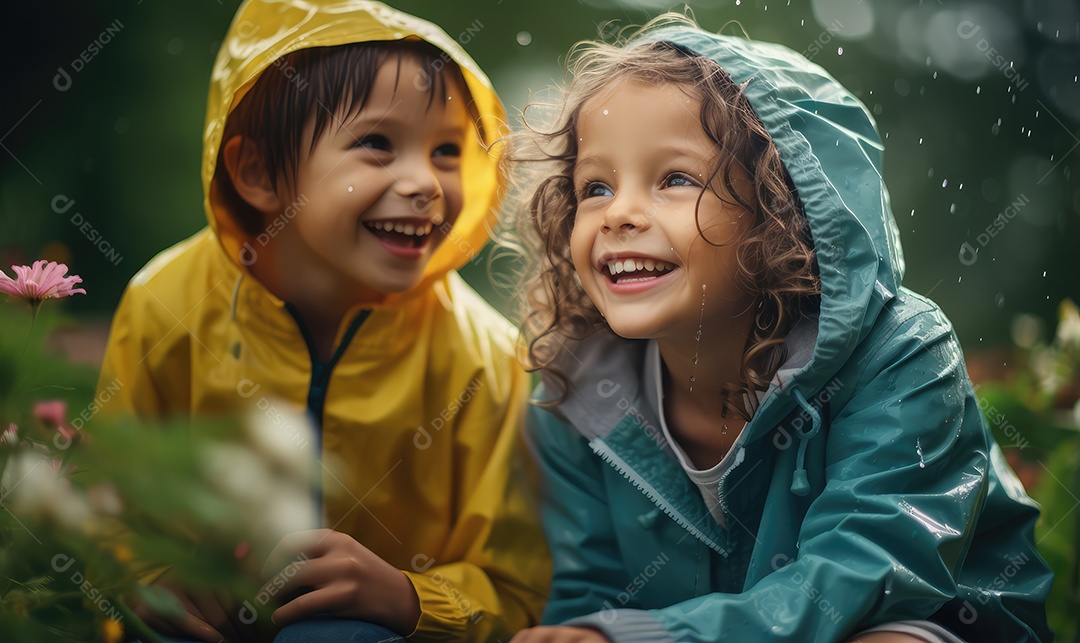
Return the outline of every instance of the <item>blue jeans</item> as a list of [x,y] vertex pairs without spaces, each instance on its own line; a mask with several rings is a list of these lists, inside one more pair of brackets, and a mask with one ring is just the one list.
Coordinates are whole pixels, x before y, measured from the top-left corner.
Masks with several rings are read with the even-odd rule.
[[[290,625],[282,629],[274,639],[274,643],[396,643],[404,641],[401,636],[383,627],[362,621],[342,619],[313,619]],[[195,643],[191,641],[173,639],[162,639],[168,643]]]

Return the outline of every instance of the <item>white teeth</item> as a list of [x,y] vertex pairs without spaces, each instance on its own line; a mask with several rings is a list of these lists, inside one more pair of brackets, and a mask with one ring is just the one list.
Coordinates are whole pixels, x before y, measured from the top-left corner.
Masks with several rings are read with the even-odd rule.
[[642,260],[630,259],[620,260],[608,261],[606,264],[608,270],[611,275],[616,275],[625,272],[648,270],[649,271],[661,273],[674,269],[675,265],[652,259],[644,259]]
[[367,223],[369,227],[375,230],[380,230],[391,231],[407,235],[416,236],[425,236],[431,233],[434,224],[429,223],[421,227],[410,223],[399,223],[376,221]]

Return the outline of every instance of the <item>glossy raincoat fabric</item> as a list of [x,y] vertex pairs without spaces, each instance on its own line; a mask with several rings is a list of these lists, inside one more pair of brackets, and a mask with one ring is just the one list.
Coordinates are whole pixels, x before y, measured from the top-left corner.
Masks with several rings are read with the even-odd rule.
[[[100,384],[118,391],[109,406],[144,417],[259,412],[281,403],[311,410],[320,426],[321,448],[346,466],[347,480],[325,475],[324,525],[349,534],[411,577],[424,612],[413,635],[418,640],[507,640],[514,631],[538,621],[551,569],[521,455],[520,428],[529,385],[514,356],[515,331],[455,274],[486,242],[499,187],[495,158],[486,151],[503,119],[502,106],[485,76],[454,40],[433,25],[376,3],[351,0],[252,0],[241,6],[214,65],[207,114],[202,174],[209,228],[158,256],[132,279],[115,316]],[[245,269],[261,245],[238,230],[218,198],[213,179],[225,119],[256,78],[282,55],[301,48],[419,37],[441,48],[462,70],[488,137],[468,136],[461,156],[465,203],[450,235],[432,258],[420,284],[410,291],[358,306],[349,313],[338,333],[335,356],[328,364],[315,360],[296,317]]]
[[[557,368],[570,379],[570,391],[552,413],[533,408],[528,429],[544,469],[546,527],[555,573],[544,623],[570,622],[600,628],[614,641],[841,641],[870,626],[900,620],[934,620],[970,642],[1050,640],[1043,604],[1053,577],[1032,542],[1038,510],[1004,462],[981,415],[951,324],[934,303],[900,286],[905,265],[881,172],[882,145],[868,111],[822,69],[784,47],[715,35],[687,27],[664,27],[645,38],[667,41],[716,61],[739,83],[775,142],[805,206],[820,267],[822,290],[820,317],[798,323],[787,339],[788,357],[734,447],[744,452],[719,484],[727,529],[719,527],[663,437],[654,392],[642,374],[647,344],[600,333],[571,346]],[[552,386],[537,395],[550,398]]]

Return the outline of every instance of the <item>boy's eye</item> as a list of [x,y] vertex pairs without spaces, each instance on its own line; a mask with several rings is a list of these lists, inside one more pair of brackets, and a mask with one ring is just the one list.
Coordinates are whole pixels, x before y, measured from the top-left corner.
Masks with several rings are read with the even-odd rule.
[[585,199],[595,197],[605,197],[614,196],[610,187],[601,182],[596,181],[592,181],[584,184],[579,191],[580,198]]
[[461,149],[457,144],[451,143],[447,143],[436,148],[432,155],[434,157],[457,157],[461,155]]
[[680,172],[674,172],[665,179],[664,184],[665,187],[700,187],[696,181],[687,174]]
[[364,148],[372,150],[388,151],[390,148],[390,141],[385,136],[374,134],[367,135],[358,140],[353,146],[357,148]]

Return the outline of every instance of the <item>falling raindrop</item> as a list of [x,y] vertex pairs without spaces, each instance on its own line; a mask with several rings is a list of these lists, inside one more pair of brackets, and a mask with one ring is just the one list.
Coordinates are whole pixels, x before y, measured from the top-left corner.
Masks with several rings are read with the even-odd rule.
[[956,204],[954,203],[953,202],[950,206],[949,210],[950,214],[955,214],[956,210]]
[[923,138],[920,138],[918,144],[921,145],[923,144]]
[[946,178],[942,183],[942,188],[943,188],[947,187],[948,181]]
[[526,31],[521,31],[517,33],[516,38],[517,43],[522,46],[527,46],[531,43],[533,38],[530,32]]
[[981,94],[981,86],[977,86],[976,90],[976,94]]
[[998,308],[1003,308],[1005,304],[1005,298],[1003,293],[998,292],[995,297],[995,302]]
[[838,47],[837,53],[839,54],[837,55],[842,55],[843,53],[843,47]]
[[912,209],[910,215],[912,217],[916,216],[915,215],[915,209]]
[[1047,275],[1047,271],[1044,270],[1042,274],[1042,275],[1044,279]]

